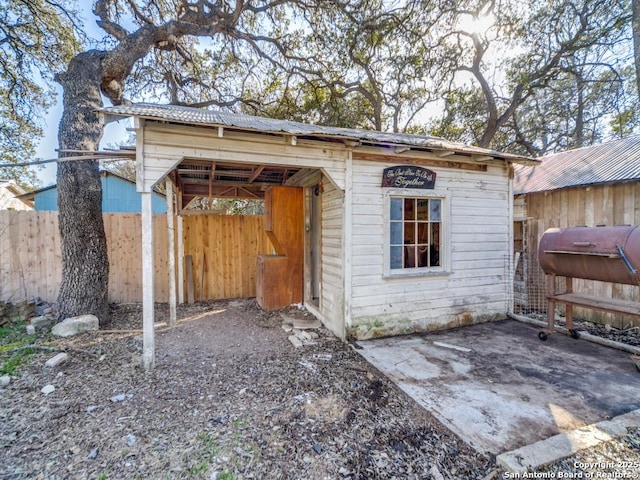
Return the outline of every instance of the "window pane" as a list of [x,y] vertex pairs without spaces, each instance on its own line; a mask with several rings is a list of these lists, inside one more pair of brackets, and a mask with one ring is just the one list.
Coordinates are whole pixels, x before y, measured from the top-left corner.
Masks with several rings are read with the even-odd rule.
[[407,198],[408,199],[404,199],[404,219],[407,220],[411,220],[415,219],[415,211],[414,207],[415,205],[415,201],[416,200]]
[[396,198],[390,198],[389,247],[389,256],[390,268],[394,270],[438,267],[442,265],[441,251],[442,243],[442,200],[427,198]]
[[391,216],[391,220],[402,220],[402,212],[403,200],[399,198],[391,198],[390,202]]
[[402,222],[392,222],[390,232],[390,245],[400,245],[403,243],[402,234]]
[[416,251],[416,247],[414,246],[406,246],[405,249],[405,257],[404,264],[405,268],[415,268],[416,266],[415,257]]
[[432,199],[430,202],[430,219],[431,221],[440,222],[441,220],[441,201],[438,199]]
[[431,226],[431,234],[432,242],[430,250],[430,266],[441,266],[440,249],[441,245],[440,238],[440,223],[432,223]]
[[409,223],[405,222],[404,227],[404,244],[414,244],[416,243],[415,238],[415,223]]
[[429,266],[429,246],[427,245],[419,245],[418,248],[418,267],[425,267]]
[[431,243],[439,246],[440,242],[440,223],[432,223],[431,226]]
[[417,220],[422,221],[426,221],[430,218],[428,218],[429,214],[429,200],[427,199],[418,199],[417,202]]
[[430,239],[429,238],[429,224],[427,223],[418,223],[418,238],[417,243],[421,244],[425,244],[429,243]]
[[402,248],[404,247],[391,247],[390,264],[390,268],[393,269],[398,269],[402,268]]

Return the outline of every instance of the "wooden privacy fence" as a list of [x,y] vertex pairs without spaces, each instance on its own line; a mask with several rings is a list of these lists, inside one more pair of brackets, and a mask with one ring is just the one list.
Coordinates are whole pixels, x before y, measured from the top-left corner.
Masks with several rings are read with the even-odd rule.
[[[591,226],[640,225],[640,181],[620,184],[594,185],[587,187],[578,187],[527,194],[525,208],[522,213],[527,218],[525,235],[528,244],[526,253],[528,269],[526,277],[527,295],[527,308],[533,311],[547,311],[545,276],[538,264],[538,249],[539,241],[546,229],[554,227]],[[640,302],[640,286],[617,284],[581,279],[575,279],[573,283],[575,291],[601,297]],[[639,325],[635,318],[589,309],[577,308],[573,310],[577,316],[588,320],[626,328],[632,324]]]
[[[259,253],[271,253],[271,245],[264,231],[262,216],[191,215],[183,217],[183,234],[184,256],[190,256],[192,261],[192,278],[196,300],[255,296],[256,270],[256,258]],[[55,301],[59,290],[61,275],[61,259],[57,212],[41,211],[0,211],[0,301],[15,301],[38,296],[47,301]],[[109,285],[109,301],[119,303],[140,302],[142,298],[141,218],[139,214],[118,214],[103,214],[110,266]],[[166,215],[155,215],[153,220],[154,230],[154,295],[157,302],[168,302],[168,278],[167,263],[168,255]],[[185,293],[187,281],[184,277]]]
[[[191,215],[183,217],[184,257],[190,256],[192,263],[192,274],[195,300],[223,298],[255,297],[256,293],[256,275],[257,255],[263,253],[272,253],[273,248],[264,230],[264,221],[262,215],[242,216],[214,215]],[[187,276],[185,267],[185,301],[187,289]]]

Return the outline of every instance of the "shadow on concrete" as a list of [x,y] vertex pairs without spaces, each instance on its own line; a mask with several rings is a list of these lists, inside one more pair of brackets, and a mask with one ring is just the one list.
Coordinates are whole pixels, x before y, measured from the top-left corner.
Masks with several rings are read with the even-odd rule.
[[512,450],[558,434],[615,417],[640,408],[640,375],[628,353],[559,334],[550,336],[546,342],[539,341],[536,327],[512,320],[506,320],[439,332],[358,342],[361,355],[389,377],[402,389],[427,409],[446,426],[481,453],[497,454]]

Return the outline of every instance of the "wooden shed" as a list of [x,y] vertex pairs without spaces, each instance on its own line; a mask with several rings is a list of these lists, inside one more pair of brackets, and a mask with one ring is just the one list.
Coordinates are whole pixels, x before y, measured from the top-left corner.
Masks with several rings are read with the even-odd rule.
[[[540,165],[533,167],[517,165],[515,169],[514,188],[514,211],[515,255],[518,260],[515,273],[515,309],[517,313],[529,314],[546,311],[545,280],[537,259],[538,243],[545,230],[556,227],[591,226],[640,225],[640,136],[630,136],[626,138],[542,157]],[[575,280],[574,290],[596,296],[640,302],[640,286],[615,284],[586,280]],[[623,327],[631,325],[634,319],[595,310],[577,309],[576,315],[588,320]]]
[[[195,196],[266,198],[265,226],[273,245],[273,254],[258,257],[258,299],[265,308],[276,308],[284,302],[301,302],[339,337],[368,338],[440,329],[502,318],[511,309],[513,256],[512,185],[513,163],[537,163],[529,158],[449,142],[435,137],[336,128],[184,107],[143,104],[105,108],[106,121],[126,116],[134,116],[137,145],[137,186],[142,195],[143,232],[150,232],[150,194],[155,184],[168,178],[176,193],[177,214]],[[153,301],[152,234],[143,239],[143,261],[148,271],[142,282],[149,294],[144,301],[145,343],[152,342]],[[146,366],[153,365],[152,350],[145,350]]]

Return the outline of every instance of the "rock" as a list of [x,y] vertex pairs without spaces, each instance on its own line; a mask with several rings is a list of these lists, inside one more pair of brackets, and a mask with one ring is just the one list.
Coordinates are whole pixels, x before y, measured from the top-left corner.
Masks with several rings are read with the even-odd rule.
[[112,397],[111,396],[111,401],[115,403],[121,402],[125,400],[125,394],[123,393],[121,394],[116,395]]
[[61,352],[48,360],[45,364],[45,366],[50,368],[54,368],[68,361],[69,358],[67,353]]
[[0,387],[5,387],[9,385],[11,380],[9,376],[7,375],[2,375],[4,376],[0,376]]
[[52,323],[52,320],[45,316],[39,316],[31,319],[30,324],[37,330],[41,330],[45,328],[49,328]]
[[45,395],[49,395],[49,394],[54,392],[55,390],[55,386],[51,384],[47,385],[41,389],[41,393],[42,393]]
[[300,330],[305,329],[316,329],[322,326],[321,321],[315,318],[311,319],[301,319],[293,318],[293,327]]
[[126,435],[125,439],[128,447],[132,447],[136,444],[137,440],[136,436],[130,433]]
[[26,334],[29,335],[35,335],[36,331],[35,327],[32,325],[27,325],[26,328]]
[[297,337],[303,345],[313,345],[317,342],[315,342],[311,340],[312,336],[307,332],[303,330],[299,330],[295,329],[293,331],[295,337]]
[[98,448],[94,448],[89,454],[87,459],[94,460],[97,458],[99,451],[99,449]]
[[82,315],[80,316],[68,318],[57,324],[52,329],[52,333],[57,336],[66,337],[77,335],[89,331],[95,331],[99,329],[99,322],[97,317],[93,315]]
[[285,313],[280,313],[281,319],[282,317],[283,324],[293,326],[294,319],[291,317],[284,314]]
[[432,465],[432,466],[429,472],[433,480],[444,480],[443,476],[436,465]]
[[304,341],[310,341],[312,338],[308,332],[295,329],[294,330],[294,334],[299,338]]

